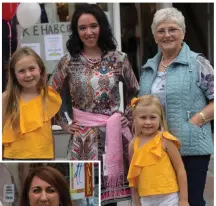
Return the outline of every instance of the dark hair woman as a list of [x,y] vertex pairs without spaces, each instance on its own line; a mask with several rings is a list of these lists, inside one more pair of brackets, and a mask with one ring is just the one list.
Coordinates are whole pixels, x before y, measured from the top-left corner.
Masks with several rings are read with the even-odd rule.
[[75,12],[72,19],[70,28],[72,32],[67,43],[67,48],[72,57],[73,56],[79,54],[82,52],[85,46],[85,42],[82,41],[82,37],[80,37],[80,28],[78,28],[78,21],[80,17],[84,14],[89,14],[94,17],[97,22],[97,26],[100,30],[99,35],[97,40],[97,44],[101,51],[103,52],[107,52],[112,50],[115,51],[117,42],[113,36],[111,28],[104,12],[97,5],[91,4],[85,4],[81,6],[75,11]]
[[[139,86],[129,62],[126,54],[116,50],[116,44],[109,23],[105,14],[97,5],[89,4],[84,4],[75,11],[72,20],[71,27],[72,33],[67,43],[67,48],[69,52],[62,58],[54,71],[49,83],[58,91],[64,93],[63,102],[63,107],[65,108],[64,103],[71,97],[73,112],[72,124],[68,124],[64,115],[65,111],[60,112],[60,119],[59,123],[64,130],[72,134],[68,147],[67,158],[71,160],[101,160],[106,167],[106,171],[102,171],[102,204],[113,202],[121,201],[121,198],[130,198],[130,192],[126,178],[128,167],[128,160],[127,147],[132,135],[128,127],[129,122],[125,115],[128,108],[127,108],[119,114],[120,102],[119,81],[123,82],[125,105],[129,105],[131,98],[139,91]],[[69,94],[65,91],[69,88]]]

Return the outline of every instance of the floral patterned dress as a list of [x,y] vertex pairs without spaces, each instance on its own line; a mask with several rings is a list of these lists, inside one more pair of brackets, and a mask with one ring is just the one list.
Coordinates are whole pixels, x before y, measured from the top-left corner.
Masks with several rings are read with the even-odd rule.
[[[126,54],[118,51],[111,51],[104,55],[100,61],[91,61],[81,54],[75,58],[67,54],[62,58],[54,71],[49,83],[58,91],[64,95],[62,109],[67,110],[66,101],[71,97],[72,106],[77,109],[87,112],[102,114],[111,116],[113,113],[118,112],[120,103],[119,85],[119,81],[122,81],[124,86],[124,105],[129,105],[131,98],[135,96],[139,90],[139,86],[129,62]],[[80,126],[79,131],[74,134],[69,141],[67,155],[68,160],[100,160],[103,167],[103,155],[105,152],[105,147],[106,127],[92,127]],[[125,199],[130,198],[130,192],[126,178],[129,166],[128,153],[128,140],[122,135],[124,166],[125,180],[122,180],[121,187],[116,189],[120,192],[115,193],[115,198],[106,188],[104,182],[106,178],[103,174],[103,170],[101,170],[102,175],[101,180],[102,185],[101,192],[101,198],[102,204],[119,201],[123,198]],[[66,122],[65,116],[61,110],[61,121]],[[67,86],[69,86],[68,93],[66,91]]]

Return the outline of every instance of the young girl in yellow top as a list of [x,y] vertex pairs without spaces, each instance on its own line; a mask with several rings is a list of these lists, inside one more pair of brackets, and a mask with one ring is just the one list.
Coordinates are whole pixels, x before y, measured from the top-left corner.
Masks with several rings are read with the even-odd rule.
[[3,159],[54,159],[54,145],[51,127],[51,119],[58,111],[61,105],[61,99],[58,93],[50,87],[47,87],[47,78],[44,64],[40,57],[31,49],[27,47],[23,47],[18,49],[12,56],[9,66],[8,77],[8,81],[6,90],[2,95],[2,102],[3,142]]
[[135,137],[130,144],[130,153],[132,158],[127,178],[129,182],[129,186],[134,188],[136,206],[188,206],[187,181],[185,169],[179,152],[180,142],[167,131],[167,125],[164,116],[163,109],[158,98],[151,95],[146,95],[139,98],[132,99],[131,104],[133,111],[133,128]]

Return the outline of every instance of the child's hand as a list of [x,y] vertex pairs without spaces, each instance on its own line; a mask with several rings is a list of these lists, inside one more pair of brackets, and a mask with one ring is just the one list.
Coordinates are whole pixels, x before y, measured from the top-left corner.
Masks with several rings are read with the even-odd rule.
[[189,204],[187,200],[180,200],[179,202],[179,206],[189,206]]

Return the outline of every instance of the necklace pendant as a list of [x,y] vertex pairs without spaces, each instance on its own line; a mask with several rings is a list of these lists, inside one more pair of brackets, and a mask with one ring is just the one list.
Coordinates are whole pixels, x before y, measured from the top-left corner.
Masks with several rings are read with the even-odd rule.
[[164,57],[162,55],[161,64],[165,69],[164,68],[164,73],[170,65],[174,62],[176,58],[171,61],[168,65],[166,65],[163,63],[164,59]]
[[165,72],[166,72],[168,67],[167,67],[162,71]]

